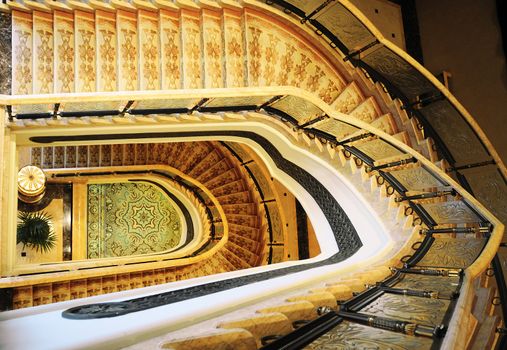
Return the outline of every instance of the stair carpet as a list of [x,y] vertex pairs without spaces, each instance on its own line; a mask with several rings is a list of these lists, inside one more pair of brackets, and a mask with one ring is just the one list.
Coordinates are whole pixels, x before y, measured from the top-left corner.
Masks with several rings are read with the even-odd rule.
[[[99,167],[133,165],[167,164],[202,182],[219,201],[223,208],[229,224],[229,240],[222,250],[216,253],[213,257],[192,265],[96,278],[85,279],[74,281],[14,288],[13,308],[19,308],[124,290],[134,288],[249,268],[261,265],[264,261],[266,237],[263,208],[257,204],[260,200],[252,185],[247,185],[246,176],[238,165],[236,158],[227,156],[228,151],[217,142],[139,144],[41,147],[31,148],[31,164],[48,169],[82,167]],[[221,237],[221,222],[216,224],[217,238]]]
[[[33,7],[31,3],[12,5],[13,42],[17,43],[13,48],[13,57],[25,58],[13,60],[13,94],[35,94],[46,93],[205,88],[256,86],[295,86],[317,95],[336,110],[367,122],[407,143],[428,157],[434,156],[430,141],[424,136],[415,119],[410,119],[398,100],[392,100],[379,83],[375,84],[362,70],[342,61],[340,57],[331,65],[325,60],[327,42],[318,49],[315,38],[296,33],[298,28],[275,15],[266,12],[278,10],[250,1],[242,2],[227,0],[219,2],[179,0],[174,2],[161,1],[149,2],[109,3],[45,2]],[[73,50],[88,53],[85,55],[68,55]]]
[[[206,349],[206,342],[211,339],[215,349],[234,349],[238,336],[243,340],[241,349],[257,349],[291,332],[308,321],[317,319],[319,308],[326,307],[332,310],[338,310],[340,305],[355,295],[392,276],[392,268],[401,268],[420,246],[409,239],[408,251],[406,246],[384,264],[332,280],[298,292],[295,296],[287,298],[282,304],[278,297],[271,306],[258,309],[257,313],[238,318],[232,313],[221,317],[222,321],[216,329],[200,327],[200,335],[179,337],[177,332],[156,338],[160,349],[180,349],[197,350]],[[362,307],[359,312],[381,317],[396,318],[415,323],[437,326],[443,322],[453,294],[458,291],[459,276],[427,276],[416,274],[403,273],[392,287],[420,291],[432,291],[437,294],[437,299],[404,296],[400,298],[395,294],[386,294]],[[477,231],[469,233],[433,233],[434,242],[423,258],[408,267],[415,270],[426,269],[443,270],[466,269],[479,255],[486,240],[484,235]],[[307,346],[308,349],[332,348],[354,344],[368,344],[377,346],[379,338],[386,347],[402,344],[408,349],[430,349],[434,340],[430,338],[418,337],[377,329],[350,321],[344,321],[330,331]],[[329,149],[323,149],[320,155],[328,158],[335,166],[354,170],[368,188],[387,199],[385,203],[394,211],[399,218],[406,217],[406,225],[413,228],[413,237],[422,240],[420,233],[426,226],[425,222],[392,188],[376,171],[367,171],[366,165],[351,154],[345,154],[342,150],[326,153]],[[468,331],[467,347],[471,349],[488,348],[494,344],[494,330],[500,319],[492,303],[495,288],[484,274],[476,280],[476,301]],[[412,199],[411,202],[423,206],[435,221],[438,229],[459,228],[478,228],[476,218],[461,210],[459,195],[442,195],[433,198]],[[449,188],[417,163],[396,165],[382,170],[396,178],[407,190],[406,195],[415,195]],[[378,148],[378,140],[370,138],[350,143],[351,147],[367,150],[371,142]],[[376,164],[384,164],[396,157],[387,153],[388,158],[379,158],[370,153]],[[134,350],[154,343],[144,342],[128,348]],[[439,215],[438,211],[434,212],[432,205],[447,212],[449,216]],[[301,141],[305,147],[310,147],[306,141]]]

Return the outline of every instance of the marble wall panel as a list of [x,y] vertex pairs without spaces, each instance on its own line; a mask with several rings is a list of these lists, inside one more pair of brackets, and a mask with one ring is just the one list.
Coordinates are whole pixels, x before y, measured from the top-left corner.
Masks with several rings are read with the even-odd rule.
[[32,59],[33,55],[33,33],[32,16],[31,14],[13,10],[12,15],[12,92],[14,94],[32,94],[33,68],[33,63]]
[[4,53],[0,56],[0,94],[11,94],[12,78],[12,32],[12,15],[8,13],[0,13],[0,52]]

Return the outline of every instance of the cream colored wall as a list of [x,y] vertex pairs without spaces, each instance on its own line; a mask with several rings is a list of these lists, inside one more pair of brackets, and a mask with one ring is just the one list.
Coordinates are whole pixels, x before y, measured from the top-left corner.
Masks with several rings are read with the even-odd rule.
[[507,162],[507,139],[505,135],[507,124],[507,111],[505,107],[507,99],[507,72],[506,59],[502,50],[500,29],[496,15],[495,0],[483,0],[479,1],[471,0],[418,0],[416,1],[425,67],[435,74],[439,74],[445,69],[452,74],[450,90],[472,115],[486,134],[504,162]]
[[365,14],[368,18],[380,31],[386,38],[402,49],[406,51],[402,15],[400,6],[387,0],[350,0],[355,6]]

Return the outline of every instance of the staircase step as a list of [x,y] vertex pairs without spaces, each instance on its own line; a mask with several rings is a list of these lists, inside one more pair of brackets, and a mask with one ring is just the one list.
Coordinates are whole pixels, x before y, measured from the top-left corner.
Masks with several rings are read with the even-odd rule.
[[251,267],[253,267],[243,260],[231,251],[226,248],[225,248],[221,250],[222,255],[235,267],[235,270],[247,269]]
[[257,313],[266,314],[277,313],[281,313],[285,315],[289,320],[292,323],[303,320],[310,321],[318,317],[317,311],[315,305],[308,301],[301,301],[297,302],[293,302],[288,304],[284,304],[275,306],[267,307],[256,311]]
[[259,218],[257,215],[227,214],[227,219],[230,224],[233,224],[248,227],[254,228],[258,228],[259,224]]
[[258,228],[236,224],[230,221],[229,225],[229,229],[231,234],[234,234],[239,236],[244,237],[257,242],[261,239],[260,235],[260,231]]
[[218,152],[217,150],[213,150],[213,152],[211,152],[206,156],[191,169],[188,173],[188,175],[194,178],[196,178],[205,172],[209,169],[215,164],[219,162],[222,158],[222,157]]
[[293,329],[289,319],[284,315],[280,313],[273,314],[268,314],[232,321],[222,323],[217,327],[225,329],[243,329],[251,333],[255,338],[258,347],[262,346],[261,339],[264,337],[274,335],[284,335],[290,333]]
[[255,339],[251,333],[245,330],[215,330],[211,333],[180,339],[173,340],[168,342],[161,342],[159,349],[178,350],[206,350],[210,349],[221,350],[257,350],[257,345]]
[[234,204],[251,203],[251,195],[249,191],[245,191],[241,192],[238,192],[218,197],[217,196],[218,201],[222,204]]
[[352,298],[353,294],[352,289],[345,285],[333,285],[335,286],[331,286],[319,288],[315,288],[310,290],[311,293],[331,293],[338,302],[347,300],[351,298]]
[[313,304],[316,308],[321,307],[328,307],[334,310],[337,310],[337,301],[332,293],[326,292],[322,292],[318,293],[312,293],[310,294],[291,297],[286,299],[287,302],[307,301]]
[[260,243],[249,238],[239,235],[233,233],[229,235],[229,241],[247,250],[256,254],[260,254],[261,248]]
[[212,179],[204,184],[210,189],[214,189],[219,187],[224,186],[230,183],[237,181],[242,178],[241,177],[238,172],[239,171],[234,168],[230,168],[230,169],[216,177]]
[[332,105],[333,108],[339,112],[347,114],[353,111],[364,99],[363,95],[355,81],[352,81],[340,94],[335,100]]
[[227,159],[223,158],[218,162],[213,165],[207,170],[195,178],[200,182],[204,184],[205,184],[212,179],[216,177],[225,172],[231,168],[231,166],[227,160]]
[[192,169],[206,157],[213,149],[208,142],[196,142],[192,147],[192,151],[185,154],[178,169],[184,173],[188,173],[190,169]]
[[257,204],[255,203],[240,203],[236,204],[221,204],[222,207],[225,213],[232,214],[251,215],[255,215],[257,212]]
[[212,192],[214,196],[219,197],[227,195],[234,193],[245,191],[246,187],[243,182],[242,180],[236,180],[238,181],[231,182],[221,186],[211,189],[211,193]]
[[243,247],[239,246],[234,243],[229,241],[230,242],[227,242],[225,246],[226,248],[237,256],[251,266],[256,266],[257,262],[260,258],[253,252],[249,251]]

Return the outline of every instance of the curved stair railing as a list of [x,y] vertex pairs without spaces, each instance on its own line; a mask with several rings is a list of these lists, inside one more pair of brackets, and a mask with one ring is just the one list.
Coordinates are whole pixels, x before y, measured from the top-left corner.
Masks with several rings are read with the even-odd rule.
[[[449,276],[460,275],[456,270],[463,270],[463,278],[459,298],[445,307],[449,315],[447,319],[448,326],[430,331],[426,324],[413,324],[378,316],[365,317],[353,299],[337,314],[348,322],[365,323],[387,330],[409,333],[413,332],[438,337],[447,329],[442,346],[459,347],[465,341],[459,337],[460,320],[466,319],[470,312],[473,281],[487,269],[501,240],[503,225],[455,182],[429,161],[396,139],[363,123],[341,114],[331,111],[328,106],[300,90],[287,88],[236,89],[235,107],[227,103],[227,111],[259,110],[244,114],[206,113],[206,103],[201,103],[195,108],[187,107],[193,118],[187,118],[183,115],[168,115],[169,118],[180,118],[186,126],[199,125],[200,120],[213,120],[215,124],[226,126],[230,117],[238,126],[242,120],[247,124],[257,118],[267,125],[272,124],[284,128],[287,137],[324,158],[337,159],[359,177],[370,182],[372,187],[380,186],[380,191],[390,198],[390,205],[397,206],[402,214],[411,216],[410,224],[416,225],[418,232],[425,238],[413,247],[415,253],[401,258],[401,262],[391,262],[398,276],[412,273]],[[56,142],[119,139],[171,136],[166,132],[149,132],[133,135],[122,129],[121,133],[100,134],[100,122],[92,133],[61,136],[50,127],[39,127],[44,136],[37,136],[38,129],[19,128],[16,132],[21,139],[25,130],[31,142],[50,143]],[[79,307],[68,312],[69,317],[87,318],[106,317],[143,310],[190,297],[196,294],[184,293],[182,297],[173,291],[157,297],[153,304],[149,298],[136,299],[119,304],[106,304],[96,316],[87,306]],[[149,99],[157,99],[162,111],[154,109],[146,112],[146,116],[157,121],[157,126],[165,123],[156,116],[159,112],[168,113],[163,104],[170,100],[172,105],[183,97],[218,104],[227,102],[233,93],[225,90],[204,90],[198,91],[156,93]],[[397,294],[396,284],[391,283],[395,278],[371,288],[358,301],[363,307],[383,294]],[[298,114],[302,105],[305,111],[327,116],[320,123],[304,128]],[[25,102],[34,104],[34,97],[11,97],[3,101],[8,105]],[[248,99],[252,94],[264,101],[255,106],[242,105],[240,95]],[[366,271],[358,275],[372,283],[381,281],[385,273],[367,275]],[[71,98],[64,95],[47,95],[39,98],[50,103]],[[431,288],[412,292],[413,296],[434,295]],[[285,274],[287,267],[269,272],[270,278]],[[146,100],[146,96],[129,93],[131,100]],[[209,135],[225,135],[228,133],[217,129]],[[122,92],[112,99],[118,101],[122,100]],[[98,97],[82,94],[81,99]],[[306,264],[299,268],[311,268],[313,264]],[[284,104],[284,99],[290,100],[292,104]],[[250,283],[248,278],[238,284]],[[218,285],[210,290],[221,290]],[[112,315],[108,310],[114,310]]]
[[[280,6],[287,13],[292,13],[301,19],[301,24],[307,24],[329,40],[329,44],[340,52],[345,61],[349,61],[356,67],[363,69],[366,75],[375,83],[379,82],[390,96],[401,101],[401,109],[406,111],[410,118],[414,118],[425,134],[434,140],[440,157],[446,161],[442,166],[447,173],[451,173],[458,182],[492,211],[503,222],[507,222],[507,169],[482,130],[473,118],[457,100],[437,79],[415,60],[384,37],[361,12],[346,0],[317,1],[307,2],[284,0],[268,0],[267,4]],[[507,286],[505,282],[507,271],[503,269],[499,256],[493,260],[493,267],[500,296],[504,325],[507,320]],[[501,336],[503,346],[507,340],[502,329]]]

